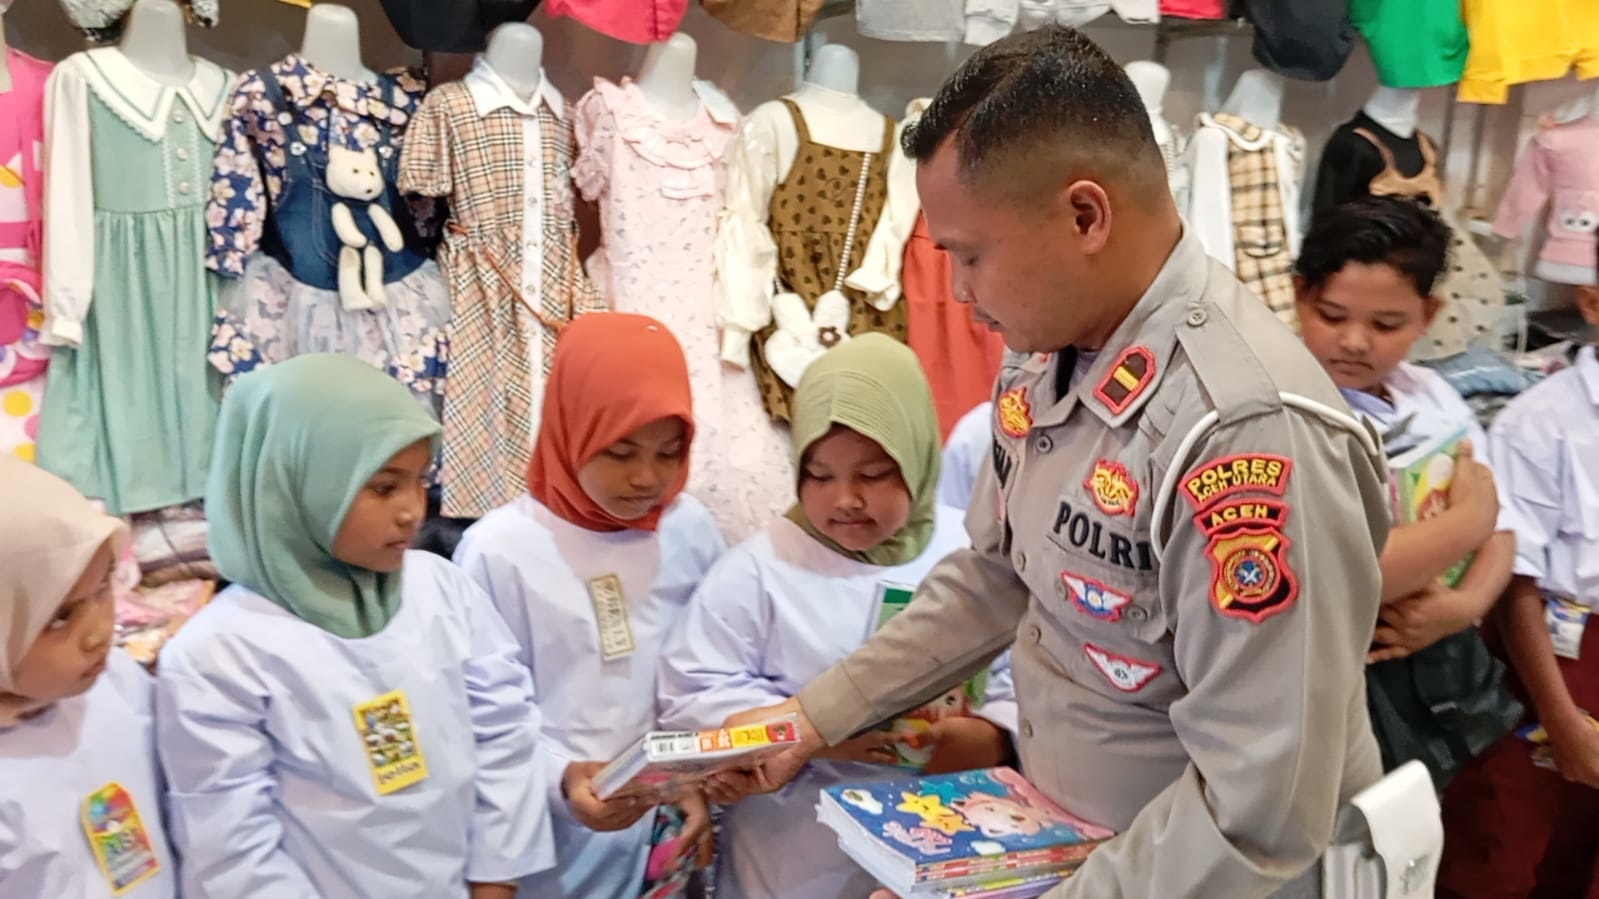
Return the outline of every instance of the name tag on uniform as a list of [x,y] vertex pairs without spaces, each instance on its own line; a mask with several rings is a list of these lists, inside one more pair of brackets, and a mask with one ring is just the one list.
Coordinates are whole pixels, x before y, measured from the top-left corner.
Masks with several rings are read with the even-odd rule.
[[84,801],[81,812],[82,825],[101,873],[113,894],[119,897],[157,874],[162,867],[131,795],[120,784],[113,782],[90,794]]
[[392,691],[367,702],[354,706],[352,711],[378,795],[388,795],[425,780],[428,776],[428,770],[404,691]]
[[1546,622],[1555,654],[1559,657],[1578,661],[1583,635],[1591,611],[1563,598],[1550,596],[1546,598]]
[[586,584],[594,610],[603,661],[611,661],[631,655],[637,648],[631,631],[629,615],[621,582],[618,576],[611,574],[590,579]]

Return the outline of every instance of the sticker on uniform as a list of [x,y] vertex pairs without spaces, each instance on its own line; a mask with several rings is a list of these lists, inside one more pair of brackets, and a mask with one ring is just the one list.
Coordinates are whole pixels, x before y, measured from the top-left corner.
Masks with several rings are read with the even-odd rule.
[[1112,686],[1121,691],[1130,693],[1139,691],[1162,672],[1162,667],[1157,664],[1128,657],[1109,651],[1090,643],[1084,643],[1084,653]]
[[628,656],[634,652],[636,648],[630,625],[630,619],[620,579],[614,573],[590,579],[586,584],[594,610],[602,659],[607,662]]
[[86,796],[81,809],[81,823],[100,871],[113,895],[120,896],[154,876],[161,870],[162,865],[156,854],[140,813],[128,791],[118,783],[113,782]]
[[1097,619],[1112,622],[1120,620],[1123,608],[1131,603],[1131,596],[1115,591],[1098,581],[1063,571],[1061,577],[1073,605],[1077,610]]
[[1147,347],[1135,345],[1127,348],[1118,357],[1103,380],[1095,387],[1094,394],[1113,415],[1118,415],[1130,407],[1149,385],[1156,373],[1156,362],[1153,354]]
[[1246,526],[1222,528],[1211,535],[1206,551],[1212,567],[1210,590],[1212,604],[1220,614],[1257,624],[1291,607],[1297,597],[1298,589],[1297,581],[1287,562],[1288,539],[1278,528]]
[[1123,464],[1105,459],[1099,459],[1084,484],[1097,507],[1107,515],[1119,515],[1134,516],[1140,489]]
[[1207,462],[1191,471],[1183,480],[1181,489],[1189,503],[1197,510],[1202,510],[1214,502],[1239,492],[1248,491],[1263,491],[1280,496],[1284,495],[1292,465],[1292,461],[1280,455],[1264,454],[1239,454]]
[[1562,597],[1546,597],[1546,622],[1556,657],[1579,661],[1583,635],[1587,625],[1590,611]]
[[405,694],[397,690],[353,707],[353,716],[379,795],[388,795],[425,780],[429,774]]
[[1001,395],[995,407],[997,423],[1002,433],[1014,438],[1026,437],[1032,428],[1031,409],[1026,396],[1027,391],[1025,387],[1016,387]]

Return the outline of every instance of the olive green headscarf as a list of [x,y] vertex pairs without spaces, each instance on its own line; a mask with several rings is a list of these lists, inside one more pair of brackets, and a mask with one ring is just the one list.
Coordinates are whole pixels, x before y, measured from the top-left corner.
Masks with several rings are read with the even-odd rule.
[[888,540],[864,552],[853,552],[838,545],[813,526],[797,502],[786,516],[819,541],[842,555],[875,565],[893,566],[918,558],[933,536],[941,450],[939,425],[930,388],[916,355],[905,345],[882,334],[868,332],[826,352],[808,366],[793,396],[791,429],[796,472],[801,478],[804,453],[837,424],[848,428],[878,443],[898,466],[912,497],[911,515],[905,525]]
[[400,573],[384,574],[347,565],[332,557],[333,543],[349,508],[361,489],[396,453],[421,439],[437,441],[440,427],[402,385],[365,362],[345,356],[310,353],[244,376],[229,390],[222,404],[205,498],[211,555],[221,576],[258,593],[302,619],[342,638],[360,638],[379,632],[400,608]]

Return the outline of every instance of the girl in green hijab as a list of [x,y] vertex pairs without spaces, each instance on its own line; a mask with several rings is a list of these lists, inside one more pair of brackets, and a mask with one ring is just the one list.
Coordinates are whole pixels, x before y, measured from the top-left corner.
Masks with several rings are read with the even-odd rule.
[[182,893],[198,896],[313,895],[374,899],[508,899],[516,880],[554,864],[530,679],[507,628],[475,582],[441,557],[407,550],[426,514],[425,476],[436,450],[439,427],[404,387],[366,362],[312,353],[239,378],[223,401],[206,497],[211,552],[220,573],[233,583],[187,623],[163,649],[157,680],[157,742],[166,772],[173,830],[183,848]]
[[[722,726],[732,715],[780,703],[863,643],[945,556],[968,545],[961,512],[936,505],[941,437],[929,386],[913,351],[887,336],[867,333],[829,350],[809,366],[796,390],[792,404],[797,503],[785,516],[722,556],[700,585],[663,656],[658,682],[660,727],[675,730]],[[911,766],[946,772],[998,765],[1007,760],[1016,713],[1007,657],[992,667],[986,688],[975,684],[824,753],[786,790],[745,799],[725,811],[719,885],[727,894],[764,899],[798,896],[867,896],[876,883],[841,851],[833,834],[813,822],[820,788],[904,776]]]

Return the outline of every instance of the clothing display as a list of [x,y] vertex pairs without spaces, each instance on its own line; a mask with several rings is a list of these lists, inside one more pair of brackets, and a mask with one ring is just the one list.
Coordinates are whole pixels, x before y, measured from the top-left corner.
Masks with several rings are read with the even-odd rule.
[[1443,302],[1426,334],[1412,345],[1411,358],[1418,361],[1447,358],[1463,352],[1473,343],[1487,343],[1497,338],[1499,318],[1505,302],[1502,277],[1449,207],[1437,169],[1436,151],[1431,139],[1419,131],[1408,138],[1392,133],[1363,111],[1332,133],[1323,151],[1312,206],[1315,215],[1342,203],[1368,195],[1418,198],[1437,210],[1451,230],[1450,263],[1434,291]]
[[700,0],[707,13],[728,27],[743,34],[776,42],[794,43],[803,39],[823,4],[823,0]]
[[1300,131],[1284,124],[1268,131],[1229,113],[1201,114],[1197,123],[1201,132],[1208,130],[1226,137],[1226,155],[1199,151],[1203,143],[1197,133],[1191,144],[1193,158],[1188,221],[1207,252],[1231,267],[1241,281],[1268,305],[1281,320],[1293,327],[1297,322],[1292,274],[1301,236],[1298,211],[1305,143]]
[[470,53],[484,50],[488,33],[500,25],[511,22],[525,22],[539,5],[540,0],[451,0],[447,4],[434,0],[379,0],[384,12],[395,31],[407,46],[423,51],[454,53]]
[[958,302],[953,296],[951,265],[948,254],[937,247],[927,232],[925,217],[920,215],[904,250],[903,301],[906,309],[909,345],[918,355],[933,391],[942,435],[948,436],[962,416],[988,399],[1006,350],[1002,336],[973,320],[970,305]]
[[583,198],[600,205],[603,244],[587,262],[599,290],[614,310],[649,315],[663,322],[682,344],[692,382],[696,424],[688,490],[710,509],[723,533],[736,540],[752,534],[788,504],[793,480],[786,433],[765,416],[758,389],[749,373],[720,362],[715,314],[715,269],[711,251],[724,196],[726,157],[738,120],[738,112],[726,95],[707,82],[694,82],[700,110],[686,122],[664,119],[637,84],[626,78],[619,84],[596,78],[595,87],[576,105],[575,128],[579,150],[572,177]]
[[[137,0],[61,0],[61,6],[69,21],[91,41],[102,44],[115,42],[120,38],[129,12]],[[215,27],[219,19],[219,0],[179,0],[188,21],[204,28]]]
[[1590,115],[1569,123],[1554,125],[1540,130],[1523,150],[1493,221],[1494,232],[1502,237],[1516,239],[1530,222],[1547,208],[1543,224],[1544,237],[1535,274],[1547,280],[1577,284],[1595,284],[1596,233],[1599,229],[1599,116]]
[[569,16],[591,29],[616,39],[641,44],[663,41],[675,33],[688,7],[688,0],[548,0],[543,10],[551,17]]
[[1225,18],[1227,14],[1227,0],[1159,0],[1159,12],[1164,17],[1169,17],[1196,20],[1216,20]]
[[[228,279],[212,328],[209,359],[229,382],[245,373],[304,353],[329,352],[351,355],[389,373],[431,407],[443,387],[446,325],[450,315],[448,291],[422,235],[433,227],[427,212],[415,217],[395,185],[402,140],[426,86],[403,70],[381,74],[373,84],[347,81],[321,71],[296,54],[270,66],[243,74],[233,92],[223,136],[214,160],[207,217],[211,235],[205,264]],[[335,208],[344,204],[327,182],[328,158],[333,151],[359,153],[373,161],[385,185],[373,202],[397,222],[404,246],[382,255],[383,305],[369,310],[347,309],[338,292],[341,239],[334,227]],[[376,225],[364,210],[354,215],[355,225],[369,242],[382,246]]]
[[448,279],[450,371],[444,406],[443,515],[476,518],[523,492],[530,449],[539,426],[544,390],[559,329],[575,316],[603,306],[578,258],[572,170],[575,154],[571,109],[550,81],[544,77],[531,100],[519,97],[481,57],[466,78],[431,91],[411,124],[398,174],[401,191],[449,200],[450,214],[438,260]]
[[103,500],[114,515],[185,503],[203,494],[217,405],[203,359],[217,294],[215,278],[206,271],[206,187],[213,148],[221,134],[231,73],[198,58],[188,84],[175,88],[152,79],[115,48],[99,48],[71,56],[54,68],[48,87],[44,277],[45,341],[54,346],[38,430],[38,462],[86,495]]
[[35,442],[50,349],[40,341],[44,312],[39,270],[42,241],[44,181],[41,166],[43,156],[45,87],[52,65],[10,48],[3,55],[11,80],[11,89],[0,94],[0,454],[13,454],[30,461],[35,458]]
[[1367,44],[1380,84],[1395,88],[1427,88],[1453,84],[1459,81],[1464,70],[1471,41],[1462,16],[1460,0],[1349,0],[1349,18]]
[[1347,13],[1348,0],[1318,0],[1308,3],[1301,0],[1242,0],[1243,13],[1253,27],[1253,57],[1265,68],[1289,78],[1312,81],[1326,81],[1337,75],[1353,50],[1354,36]]
[[[994,42],[1015,31],[1030,31],[1050,24],[1071,27],[1081,27],[1113,11],[1124,21],[1132,23],[1154,23],[1160,21],[1160,11],[1156,0],[987,0],[987,2],[965,4],[964,42],[980,46]],[[890,0],[878,0],[875,4],[885,9],[874,13],[880,23],[927,16],[921,7],[939,5],[895,3]],[[961,3],[945,4],[960,9]]]
[[1588,0],[1548,0],[1531,4],[1514,0],[1461,0],[1462,15],[1470,36],[1470,49],[1457,93],[1461,102],[1504,104],[1510,86],[1527,82],[1560,79],[1574,68],[1579,79],[1599,77],[1599,5]]

